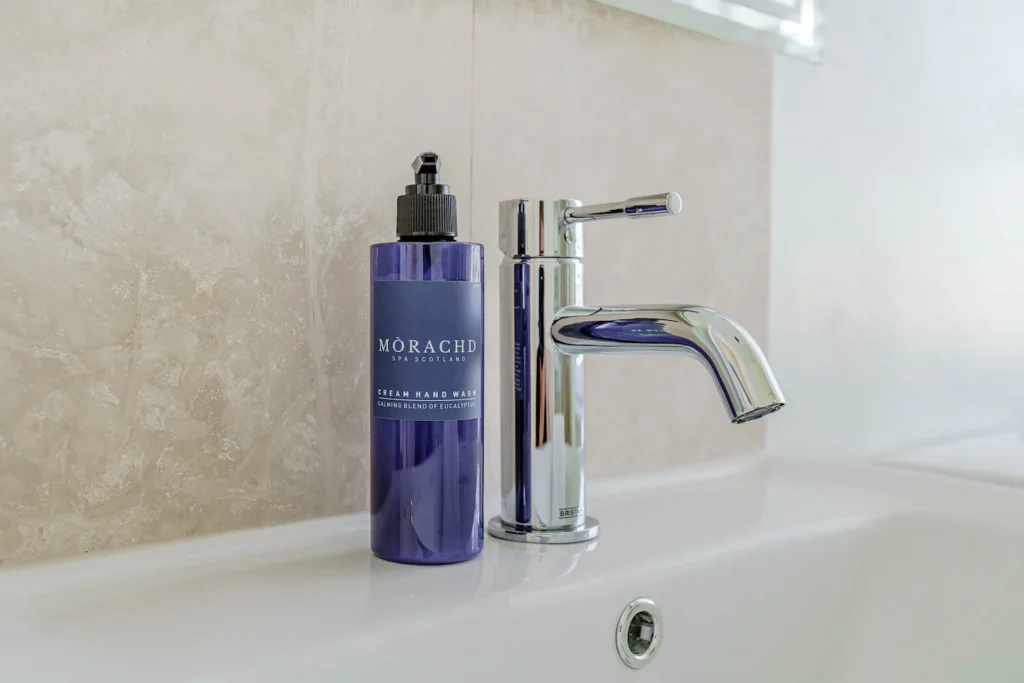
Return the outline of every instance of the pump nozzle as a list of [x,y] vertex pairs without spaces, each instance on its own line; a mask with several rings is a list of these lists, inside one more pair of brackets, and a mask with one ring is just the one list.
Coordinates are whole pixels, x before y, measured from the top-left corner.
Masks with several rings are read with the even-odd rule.
[[398,197],[397,233],[400,238],[427,237],[440,237],[453,238],[457,234],[455,197],[451,195],[448,186],[440,182],[440,158],[435,152],[424,152],[416,157],[412,164],[416,182],[405,187],[405,194]]
[[416,184],[428,185],[439,184],[439,173],[441,165],[439,157],[437,154],[430,152],[425,152],[416,157],[412,165],[415,174]]
[[439,155],[431,152],[426,152],[417,156],[412,165],[415,176],[415,183],[406,187],[406,195],[443,194],[448,194],[450,189],[447,185],[440,183],[439,171],[441,165]]

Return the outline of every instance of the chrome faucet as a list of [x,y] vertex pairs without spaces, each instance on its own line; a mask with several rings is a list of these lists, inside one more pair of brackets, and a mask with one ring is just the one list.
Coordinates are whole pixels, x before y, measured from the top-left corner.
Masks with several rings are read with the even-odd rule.
[[686,353],[702,361],[714,379],[731,420],[738,423],[761,417],[781,408],[785,400],[758,345],[741,326],[713,309],[700,306],[676,305],[598,307],[583,304],[583,222],[623,217],[634,219],[676,214],[682,209],[678,193],[631,198],[624,202],[586,206],[573,199],[517,199],[500,202],[499,240],[503,258],[500,266],[501,444],[502,512],[488,523],[489,534],[503,539],[541,543],[572,543],[596,538],[600,526],[585,512],[583,355],[590,353]]

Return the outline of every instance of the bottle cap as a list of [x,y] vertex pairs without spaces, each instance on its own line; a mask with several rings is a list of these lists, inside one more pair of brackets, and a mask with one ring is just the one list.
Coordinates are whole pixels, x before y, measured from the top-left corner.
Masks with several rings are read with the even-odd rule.
[[405,187],[405,193],[397,198],[397,237],[456,237],[457,231],[456,197],[450,194],[448,185],[441,184],[439,178],[440,160],[438,155],[431,152],[426,152],[419,155],[412,164],[415,176],[415,183]]

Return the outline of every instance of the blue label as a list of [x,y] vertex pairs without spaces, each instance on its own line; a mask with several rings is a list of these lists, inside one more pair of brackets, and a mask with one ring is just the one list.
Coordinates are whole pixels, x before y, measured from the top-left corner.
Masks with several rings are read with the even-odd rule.
[[372,416],[381,418],[426,421],[480,419],[483,387],[483,284],[474,282],[401,281],[379,281],[372,284]]

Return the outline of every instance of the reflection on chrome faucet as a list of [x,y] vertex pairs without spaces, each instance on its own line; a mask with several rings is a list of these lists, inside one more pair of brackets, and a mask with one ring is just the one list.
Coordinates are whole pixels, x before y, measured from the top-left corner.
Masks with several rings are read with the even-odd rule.
[[726,409],[734,422],[739,423],[755,419],[779,409],[783,404],[781,392],[759,347],[741,326],[712,309],[699,306],[645,306],[605,308],[566,307],[556,315],[551,332],[553,340],[563,353],[672,353],[689,354],[702,361],[714,378]]
[[759,346],[741,326],[711,308],[683,305],[604,307],[583,305],[583,237],[580,223],[610,218],[641,218],[678,213],[682,205],[677,194],[671,193],[585,207],[573,199],[519,199],[500,203],[500,246],[504,256],[500,268],[500,301],[502,514],[489,522],[488,531],[498,538],[541,543],[573,543],[597,537],[598,522],[586,515],[584,458],[583,355],[591,353],[669,353],[690,355],[702,361],[714,379],[731,420],[738,423],[761,417],[781,408],[785,401]]

